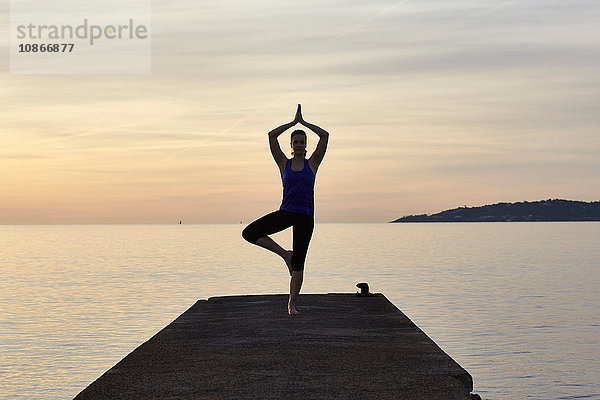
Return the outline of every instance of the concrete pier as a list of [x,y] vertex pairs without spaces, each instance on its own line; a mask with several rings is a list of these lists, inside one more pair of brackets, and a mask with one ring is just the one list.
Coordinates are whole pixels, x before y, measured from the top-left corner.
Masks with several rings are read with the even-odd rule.
[[380,293],[369,297],[357,297],[353,294],[302,294],[298,301],[299,317],[286,314],[287,295],[271,295],[216,297],[199,301],[170,324],[119,362],[79,394],[75,400],[102,399],[251,399],[418,399],[463,400],[472,399],[472,377],[443,351],[407,317]]

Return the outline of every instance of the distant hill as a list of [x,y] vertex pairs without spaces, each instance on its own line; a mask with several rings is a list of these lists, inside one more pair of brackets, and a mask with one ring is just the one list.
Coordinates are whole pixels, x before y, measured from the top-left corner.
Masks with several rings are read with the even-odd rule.
[[445,211],[435,214],[409,215],[393,221],[393,223],[400,222],[514,222],[537,221],[600,221],[600,201],[594,202],[587,202],[556,199],[532,202],[502,203],[477,207],[462,207]]

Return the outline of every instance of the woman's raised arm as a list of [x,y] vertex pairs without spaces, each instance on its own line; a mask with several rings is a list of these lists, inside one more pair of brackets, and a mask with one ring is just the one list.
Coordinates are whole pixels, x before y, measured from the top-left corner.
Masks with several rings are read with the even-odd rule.
[[272,155],[275,161],[279,168],[281,173],[284,171],[287,158],[281,149],[278,141],[278,137],[284,132],[298,123],[295,119],[294,121],[284,124],[272,130],[268,133],[270,149]]
[[319,141],[315,150],[309,159],[309,164],[312,169],[316,172],[318,168],[324,157],[327,147],[328,143],[329,133],[323,129],[316,125],[310,123],[304,120],[301,113],[301,107],[302,106],[298,105],[298,110],[296,114],[296,118],[298,122],[314,132],[316,134],[319,136]]

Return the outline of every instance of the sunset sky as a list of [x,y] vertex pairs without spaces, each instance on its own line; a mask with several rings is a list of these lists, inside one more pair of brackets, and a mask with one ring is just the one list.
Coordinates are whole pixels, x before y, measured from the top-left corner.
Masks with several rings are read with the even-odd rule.
[[[0,224],[101,223],[245,223],[279,207],[282,183],[269,151],[266,132],[293,119],[297,103],[302,103],[305,119],[331,132],[328,151],[316,178],[316,222],[385,222],[409,214],[432,213],[455,207],[552,198],[592,201],[600,198],[600,2],[539,0],[503,1],[474,0],[376,1],[339,0],[335,1],[230,1],[176,0],[152,3],[152,74],[28,75],[9,73],[8,4],[1,5],[0,144]],[[281,147],[289,155],[289,135],[281,136]],[[319,138],[309,133],[309,153]]]

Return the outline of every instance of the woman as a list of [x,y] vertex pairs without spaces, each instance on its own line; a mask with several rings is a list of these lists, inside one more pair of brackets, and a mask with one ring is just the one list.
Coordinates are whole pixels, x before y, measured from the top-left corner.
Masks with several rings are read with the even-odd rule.
[[[327,146],[329,134],[323,129],[304,120],[301,113],[301,105],[298,105],[297,112],[293,121],[278,127],[269,132],[269,144],[272,155],[280,171],[283,185],[283,197],[280,209],[262,217],[248,225],[241,234],[250,243],[255,244],[273,252],[282,257],[288,268],[291,277],[290,282],[290,291],[288,305],[288,314],[293,315],[299,314],[295,306],[303,281],[304,264],[314,225],[314,185],[316,173],[320,164],[324,157]],[[296,130],[292,132],[290,140],[292,150],[292,158],[288,159],[284,154],[279,146],[278,137],[284,132],[298,123],[310,129],[319,136],[319,141],[315,150],[310,158],[306,159],[307,134],[302,130]],[[283,230],[293,226],[293,247],[291,251],[287,251],[267,235],[270,235]]]

